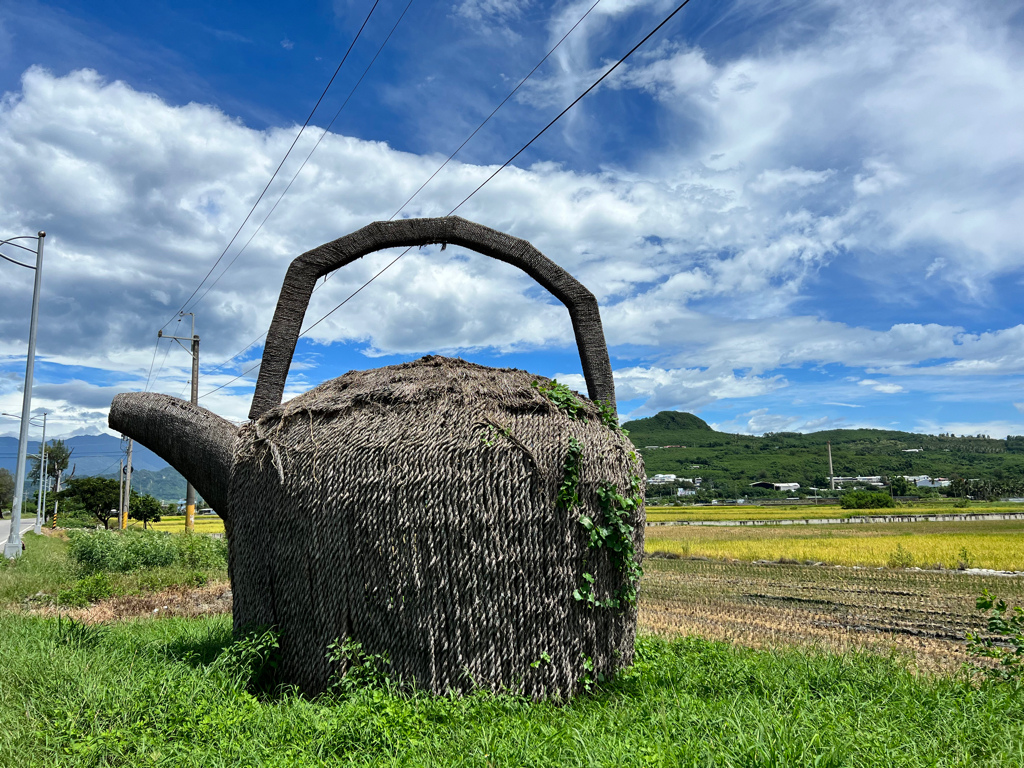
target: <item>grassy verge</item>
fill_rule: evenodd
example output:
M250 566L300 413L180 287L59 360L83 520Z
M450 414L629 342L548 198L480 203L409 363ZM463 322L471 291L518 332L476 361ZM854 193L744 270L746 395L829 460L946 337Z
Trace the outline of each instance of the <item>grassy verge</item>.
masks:
M120 572L86 567L69 556L70 542L66 537L25 533L26 550L22 557L12 561L0 558L0 606L27 599L35 603L63 602L69 605L80 605L98 598L158 591L177 586L195 586L209 582L227 581L226 565L180 560L164 566L152 568L133 568ZM102 535L116 536L120 534L98 532Z
M669 643L645 637L639 641L636 665L618 680L567 704L535 703L509 696L479 695L455 698L399 693L386 688L362 688L345 697L303 698L290 693L255 698L244 686L251 672L243 653L225 649L230 640L229 618L124 622L96 628L4 614L0 620L0 764L62 766L334 766L338 765L595 766L1007 766L1024 762L1024 699L1007 686L975 686L965 679L914 677L895 660L858 653L755 652L694 638Z
M766 527L660 527L647 529L645 552L666 552L686 557L693 556L747 560L781 560L820 562L840 565L941 567L956 568L962 563L967 566L1003 570L1024 570L1024 521L975 521L969 522L878 523L873 524Z

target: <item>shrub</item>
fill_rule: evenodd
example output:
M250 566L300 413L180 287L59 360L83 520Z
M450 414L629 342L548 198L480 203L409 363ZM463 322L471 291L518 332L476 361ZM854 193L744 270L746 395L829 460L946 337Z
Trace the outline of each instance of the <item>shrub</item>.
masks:
M894 501L890 495L883 492L852 491L842 495L840 499L840 504L843 509L864 509L891 508L895 506Z
M991 636L983 637L976 633L967 633L967 653L974 658L986 658L998 661L998 667L980 667L989 678L1013 683L1017 685L1024 683L1024 606L1009 607L1005 601L996 599L986 588L976 602L977 610L991 611L987 618L987 628Z
M899 543L896 549L889 557L887 561L888 568L907 568L912 567L914 563L913 556L909 551L904 549Z
M195 534L172 534L150 531L74 531L69 534L69 555L83 572L92 573L103 571L114 572L124 572L147 568L164 567L179 563L194 569L224 567L226 563L226 542Z
M114 588L106 573L97 573L80 580L70 589L62 590L58 593L57 600L59 605L71 607L84 607L92 602L110 597L114 594Z

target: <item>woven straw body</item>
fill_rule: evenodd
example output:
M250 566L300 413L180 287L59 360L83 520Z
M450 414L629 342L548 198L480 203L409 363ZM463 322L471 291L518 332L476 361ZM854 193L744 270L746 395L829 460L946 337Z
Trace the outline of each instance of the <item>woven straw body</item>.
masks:
M573 597L585 570L595 576L597 598L612 594L627 578L612 566L605 551L588 549L588 535L579 522L581 513L600 520L596 489L609 482L624 490L644 471L626 436L602 424L596 407L586 400L582 419L572 419L531 385L548 380L512 369L494 369L444 357L429 357L407 364L347 374L271 410L242 428L235 443L230 495L232 531L229 541L235 629L274 625L282 634L281 680L313 693L325 689L338 669L325 657L330 642L352 638L368 653L388 653L391 677L439 693L482 687L540 697L568 697L577 689L589 658L596 672L609 674L632 660L637 608L592 608ZM582 443L578 507L567 511L557 503L571 437ZM635 553L643 553L643 505L632 522Z

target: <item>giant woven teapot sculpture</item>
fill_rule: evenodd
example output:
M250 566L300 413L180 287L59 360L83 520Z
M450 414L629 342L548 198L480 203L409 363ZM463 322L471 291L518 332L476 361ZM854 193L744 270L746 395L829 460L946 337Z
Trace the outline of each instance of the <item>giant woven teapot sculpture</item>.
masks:
M297 257L288 270L267 340L248 422L240 428L190 402L154 393L119 394L112 403L108 425L155 451L190 481L226 522L235 630L274 626L280 633L279 679L312 694L326 689L347 663L327 660L328 644L352 638L367 652L388 654L391 678L440 693L483 687L539 697L573 695L587 675L608 674L631 662L637 617L636 594L644 527L642 462L615 422L613 381L596 300L587 289L525 241L455 217L376 223ZM521 268L568 306L591 399L577 397L543 377L436 356L374 370L349 372L283 404L280 398L315 280L365 255L388 247L454 243Z

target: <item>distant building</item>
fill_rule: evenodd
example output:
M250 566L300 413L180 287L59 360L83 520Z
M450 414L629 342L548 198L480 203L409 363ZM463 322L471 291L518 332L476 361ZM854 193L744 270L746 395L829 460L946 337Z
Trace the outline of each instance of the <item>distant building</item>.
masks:
M696 495L697 492L696 489L678 488L677 491L677 496L691 496Z
M881 476L869 476L841 477L837 476L833 478L837 488L841 488L845 485L859 485L879 487L884 487Z
M911 449L903 449L902 452L923 452L923 448L913 448Z
M650 484L661 484L677 482L677 476L674 474L657 474L648 478L647 481Z
M782 491L797 491L800 487L800 483L778 483L765 481L752 483L749 485L752 487L758 487Z

